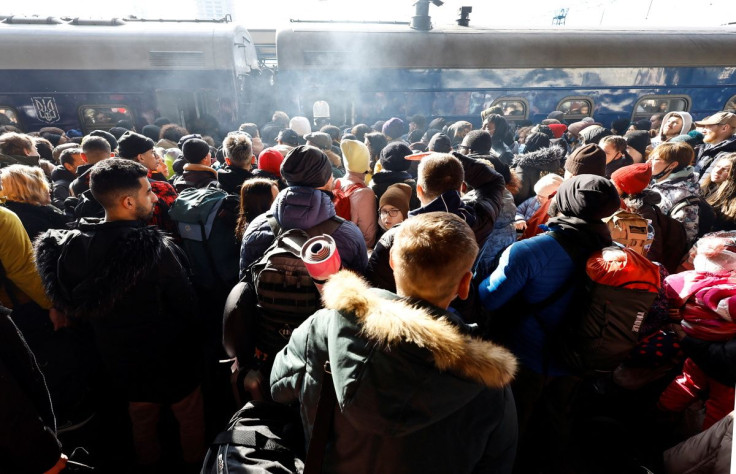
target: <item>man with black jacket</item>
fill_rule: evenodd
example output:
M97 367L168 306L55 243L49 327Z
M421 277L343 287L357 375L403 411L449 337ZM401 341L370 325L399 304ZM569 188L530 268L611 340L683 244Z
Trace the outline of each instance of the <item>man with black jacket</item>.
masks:
M155 227L146 227L143 223L151 217L157 198L152 191L145 167L131 160L109 159L95 166L90 173L90 189L94 197L105 208L105 218L100 220L82 220L76 230L52 230L42 235L36 243L36 259L44 285L55 306L64 311L70 319L86 321L92 326L103 361L128 401L138 462L143 466L154 469L161 453L157 435L157 423L162 405L169 405L178 421L184 461L190 464L200 463L204 447L204 434L198 332L196 302L182 253L170 238Z

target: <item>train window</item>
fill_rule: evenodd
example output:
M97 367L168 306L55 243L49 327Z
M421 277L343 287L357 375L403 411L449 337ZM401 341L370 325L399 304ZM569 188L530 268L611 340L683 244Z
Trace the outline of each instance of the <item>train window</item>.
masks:
M499 106L503 111L503 116L511 120L523 120L528 118L528 113L529 107L526 99L515 97L506 97L497 99L491 104L491 107Z
M666 113L674 111L688 111L690 107L690 98L686 96L645 96L638 99L633 112L632 121L643 119L649 119L653 114L660 113Z
M113 127L117 126L119 121L127 121L134 125L133 114L128 106L124 105L84 105L79 108L79 113L84 133L86 134L93 130L108 130Z
M0 126L9 125L18 126L19 124L17 112L13 108L6 106L0 105Z
M592 116L594 105L592 98L586 97L567 97L560 102L557 107L556 110L560 111L564 113L564 120L569 122L581 120L582 118Z
M724 112L725 111L736 113L736 96L732 96L729 100L724 108Z

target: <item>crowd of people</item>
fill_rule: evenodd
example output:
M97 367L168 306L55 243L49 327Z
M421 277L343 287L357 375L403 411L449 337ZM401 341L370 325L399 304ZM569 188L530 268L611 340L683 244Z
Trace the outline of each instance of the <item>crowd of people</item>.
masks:
M511 122L494 108L482 112L482 127L418 115L348 127L276 111L268 124L245 123L218 142L160 118L138 131L129 123L83 135L51 127L27 134L8 126L0 128L0 356L0 459L9 472L57 472L93 465L101 472L199 472L209 444L245 402L281 403L300 413L306 447L318 420L325 385L337 395L322 466L328 472L510 472L521 473L728 472L736 379L736 114L722 111L698 121L685 112L672 112L631 123L623 118L605 126L591 117L568 124L560 111L537 124ZM341 269L323 281L309 276L291 244L328 234ZM594 335L580 336L600 309L602 315Z

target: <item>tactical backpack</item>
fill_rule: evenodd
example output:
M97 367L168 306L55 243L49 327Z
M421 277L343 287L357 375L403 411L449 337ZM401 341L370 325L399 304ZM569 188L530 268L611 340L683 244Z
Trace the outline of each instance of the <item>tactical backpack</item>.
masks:
M350 196L356 191L360 189L366 188L366 185L362 183L353 183L348 188L343 190L339 179L336 180L333 192L334 197L333 202L337 216L347 220L351 220L351 209Z
M644 249L652 243L653 239L649 236L648 221L638 214L623 210L619 210L610 217L603 219L608 225L612 240L618 242L625 244L628 248L639 250L641 254L645 254Z
M229 288L236 283L239 269L239 246L234 232L237 215L237 198L216 187L207 186L202 188L188 188L181 192L169 210L169 216L176 224L177 230L182 239L182 245L190 261L195 280L200 285L207 287L224 287Z

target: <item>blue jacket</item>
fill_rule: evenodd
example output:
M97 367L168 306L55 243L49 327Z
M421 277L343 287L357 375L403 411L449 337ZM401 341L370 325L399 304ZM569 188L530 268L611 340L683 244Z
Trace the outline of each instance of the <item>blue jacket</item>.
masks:
M518 294L531 304L543 301L554 293L563 285L571 286L560 298L538 311L538 315L547 327L547 331L554 331L565 313L573 295L575 286L568 283L574 269L573 260L559 243L550 235L542 234L532 238L516 242L503 252L498 266L492 274L481 282L479 289L479 297L485 308L491 311L498 309ZM507 315L518 314L518 323L514 324L510 337L511 349L523 365L538 373L544 373L546 334L530 310L519 308L519 312L503 312ZM552 357L549 361L548 375L560 375L570 373Z
M271 210L280 226L285 230L294 229L308 229L336 215L335 209L329 194L313 188L296 186L287 188L281 191L272 205ZM331 235L335 241L344 267L358 272L362 274L367 266L367 252L364 239L358 227L350 221L346 221ZM240 255L240 277L242 278L250 265L262 256L275 239L265 214L253 220L247 228L242 241Z

